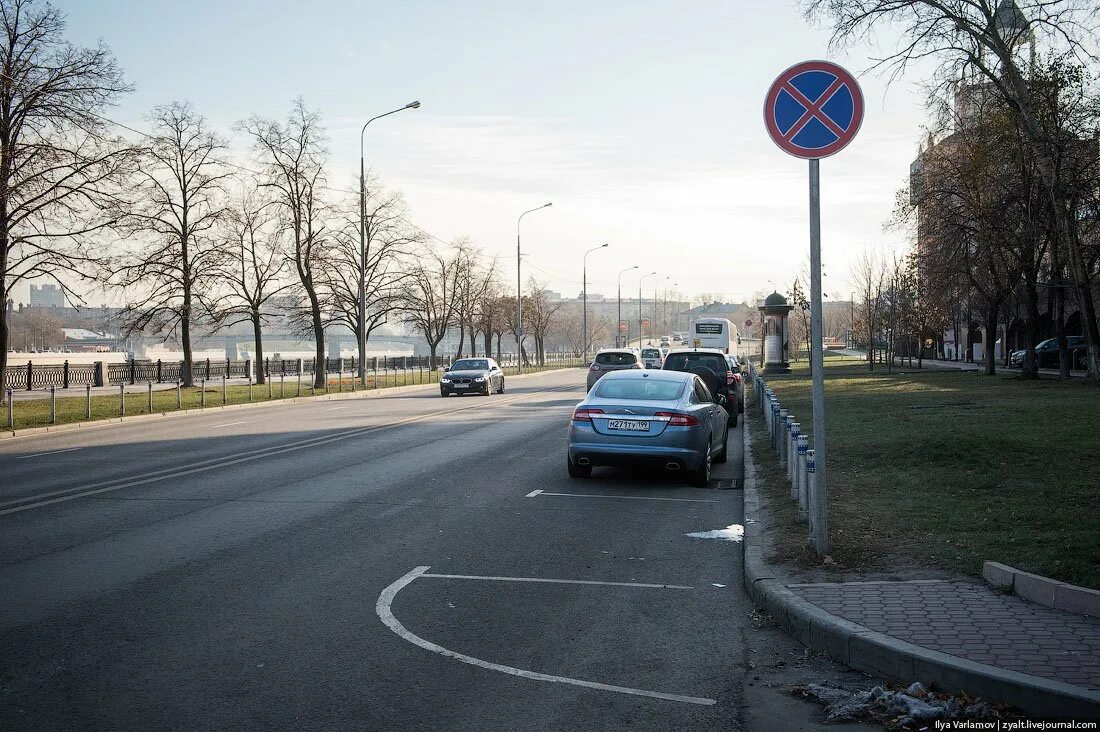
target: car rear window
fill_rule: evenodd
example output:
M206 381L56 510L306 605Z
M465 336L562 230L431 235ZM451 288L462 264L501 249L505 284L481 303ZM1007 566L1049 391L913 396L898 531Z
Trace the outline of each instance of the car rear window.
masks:
M595 359L595 363L603 365L631 365L637 362L635 355L631 353L613 352L598 353Z
M646 378L637 379L604 379L598 382L596 395L601 398L633 400L669 401L678 399L683 390L684 382Z
M660 357L660 351L657 349L642 349L642 358L651 358Z
M666 357L664 366L665 370L674 370L683 371L694 365L702 365L721 373L729 370L729 366L722 355L709 353L690 353L671 353Z

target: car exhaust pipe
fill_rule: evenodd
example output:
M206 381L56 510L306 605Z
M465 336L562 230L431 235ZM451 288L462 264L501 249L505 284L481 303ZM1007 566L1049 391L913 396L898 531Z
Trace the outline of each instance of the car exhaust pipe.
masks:
M678 471L681 469L681 465L677 462L673 461L669 461L665 466L667 470L672 471Z
M580 457L577 461L578 465L583 467L591 465L590 459L586 457Z

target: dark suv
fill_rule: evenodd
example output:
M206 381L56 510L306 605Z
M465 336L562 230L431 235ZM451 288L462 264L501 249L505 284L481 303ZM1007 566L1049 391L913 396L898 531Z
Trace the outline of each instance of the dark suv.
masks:
M742 376L732 370L726 356L721 350L706 348L695 348L670 351L665 358L663 369L697 374L716 398L720 396L724 397L724 406L731 418L731 427L736 425L736 421L739 410L739 382Z
M1036 354L1039 368L1059 368L1059 361L1058 338L1052 338L1043 341L1036 346ZM1071 369L1086 369L1087 351L1086 342L1084 336L1068 336L1067 338ZM1022 366L1026 351L1020 350L1012 353L1010 357L1010 365L1014 367Z

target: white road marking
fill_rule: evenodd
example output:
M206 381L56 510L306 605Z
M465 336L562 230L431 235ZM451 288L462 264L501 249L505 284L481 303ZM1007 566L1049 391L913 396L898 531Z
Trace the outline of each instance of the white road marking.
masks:
M242 452L232 459L221 457L195 462L189 468L169 467L121 480L110 480L29 496L0 503L0 516L99 494L150 483L170 478L176 478L308 448L340 441L375 432L486 406L497 406L518 401L547 392L568 391L575 387L551 387L540 392L519 394L513 397L487 402L477 402L470 405L412 417L377 426L357 428L334 434L309 438L282 445L275 445Z
M323 411L334 411L341 410L346 408L346 406L339 406L335 407L332 407L324 409Z
M213 425L212 428L216 428L232 426L244 424L249 423L249 419L244 421L240 421Z
M632 496L607 494L578 494L537 491L527 495L526 497L547 496L570 497L593 498L623 499L680 502L692 502L715 503L719 501L712 499L697 499Z
M26 459L62 453L83 449L79 447L74 447L72 448L62 449L27 455L20 456L16 456L16 459Z
M744 530L742 525L737 524L733 524L722 529L700 532L695 532L686 534L687 537L702 539L714 539L739 543L743 540Z
M664 589L695 589L690 586L625 582L618 582L564 579L517 577L489 576L457 575L424 573L420 576L431 578L456 579L493 581L520 582L591 585L632 587Z
M376 613L383 623L399 636L412 644L441 655L475 666L533 680L559 683L618 693L700 705L714 705L717 701L712 699L665 693L612 685L567 677L545 674L494 663L453 651L419 637L407 630L392 613L391 605L398 592L419 577L424 576L429 566L418 566L383 590L376 603Z

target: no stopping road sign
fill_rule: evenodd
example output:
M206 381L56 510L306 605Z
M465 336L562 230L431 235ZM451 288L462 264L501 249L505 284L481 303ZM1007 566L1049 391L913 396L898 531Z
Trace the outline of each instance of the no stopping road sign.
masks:
M799 63L784 71L773 83L766 97L764 108L765 123L770 136L779 147L792 156L808 159L817 159L829 156L844 148L858 132L863 116L863 96L857 81L849 72L837 65L827 61L813 60Z

